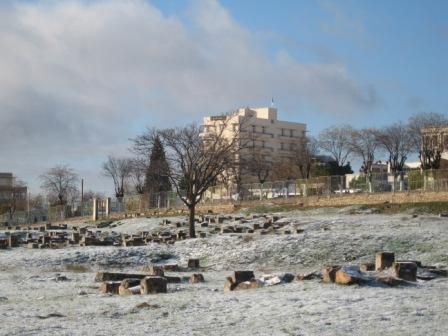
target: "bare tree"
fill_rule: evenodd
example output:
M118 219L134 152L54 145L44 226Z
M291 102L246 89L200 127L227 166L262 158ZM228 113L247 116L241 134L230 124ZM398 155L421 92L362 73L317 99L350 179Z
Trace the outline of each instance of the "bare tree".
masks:
M311 137L306 137L303 142L297 144L296 146L294 163L297 167L300 173L302 179L306 179L310 178L313 169L316 162L316 157L318 153L318 143L316 139Z
M29 198L31 199L29 200L30 204L30 209L32 209L41 210L45 208L45 203L46 205L45 198L42 194L38 194Z
M424 128L445 126L448 125L448 117L442 114L429 112L415 114L409 118L409 126L412 137L413 151L419 154L419 157L422 169L435 169L439 168L441 157L441 150L435 147L431 138L431 137L424 135Z
M50 200L53 196L59 205L63 205L67 204L68 199L71 194L75 192L78 188L77 184L79 180L78 176L73 169L66 165L59 165L52 168L40 176L42 182L41 186L46 192Z
M329 128L324 129L318 136L318 146L325 151L330 154L335 161L339 167L343 167L347 162L349 157L352 152L352 147L350 142L351 136L354 130L350 125L343 125L338 127L334 126Z
M244 174L249 174L256 177L258 182L261 184L265 183L270 175L272 168L272 162L267 159L266 158L259 149L251 148L249 153L245 154L245 155L240 161L240 168Z
M131 167L130 174L130 178L132 182L134 188L138 195L139 194L144 194L145 190L145 176L147 168L147 161L142 158L135 158L130 161Z
M240 141L238 134L235 134L231 137L227 137L223 134L227 128L230 118L224 116L216 122L219 123L213 132L202 133L201 127L194 124L181 128L167 129L159 131L158 133L167 151L167 159L170 166L169 173L169 178L177 193L189 210L189 227L190 237L195 237L195 210L196 206L201 200L206 191L228 167L232 165L236 154L238 153Z
M90 190L86 191L85 191L83 195L83 199L86 201L93 200L94 198L101 199L105 198L105 194L100 192L97 192Z
M413 146L412 142L413 138L410 129L405 125L399 122L378 131L376 135L379 147L386 151L389 157L389 165L394 178L393 187L395 191L395 179L401 174L401 178L400 182L402 182L402 178L405 162L408 156L412 151ZM402 184L400 188L402 190Z
M107 161L103 163L102 167L104 175L113 179L115 195L121 204L121 202L125 193L125 186L127 178L129 178L132 170L132 166L130 158L121 158L109 156Z
M372 128L365 128L367 129L355 130L351 134L350 144L353 154L362 160L362 165L360 170L367 178L369 186L369 191L372 192L372 167L377 149L378 145L377 136L377 130Z
M132 146L129 150L145 160L149 161L150 156L154 146L155 142L157 142L158 130L154 128L147 128L143 134L129 140L132 141Z

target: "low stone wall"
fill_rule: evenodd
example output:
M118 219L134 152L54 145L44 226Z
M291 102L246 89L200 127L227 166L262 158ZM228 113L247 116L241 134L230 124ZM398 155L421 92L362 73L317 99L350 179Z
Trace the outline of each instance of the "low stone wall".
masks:
M296 197L272 199L247 201L238 203L218 204L199 204L196 208L196 214L205 214L209 212L216 213L231 213L243 208L249 208L264 205L284 205L304 207L330 207L369 204L379 204L387 202L392 204L411 203L438 202L448 201L448 192L410 192L394 193L388 192L386 193L374 193L370 194L366 193L325 196ZM158 216L162 217L167 216L184 215L188 215L188 210L185 206L184 208L168 209L156 209L139 213L113 213L107 218L101 218L98 220L104 220L108 219L117 220L125 218L143 216ZM80 224L92 219L89 217L78 218L62 220L61 223ZM58 223L58 220L53 223Z
M359 204L379 204L387 202L395 204L408 203L429 202L448 201L448 192L413 192L393 193L390 192L386 193L356 194L328 197L316 197L316 196L304 198L297 201L298 204L302 203L304 207L327 206L339 206Z
M262 200L258 200L242 202L238 204L218 205L202 205L198 207L198 212L206 212L209 210L215 213L231 212L241 208L254 207L260 205L284 205L308 207L324 207L343 206L367 204L381 204L386 202L394 204L409 203L416 203L448 201L448 192L410 192L394 193L389 192L385 193L367 193L353 194L325 196L296 197Z

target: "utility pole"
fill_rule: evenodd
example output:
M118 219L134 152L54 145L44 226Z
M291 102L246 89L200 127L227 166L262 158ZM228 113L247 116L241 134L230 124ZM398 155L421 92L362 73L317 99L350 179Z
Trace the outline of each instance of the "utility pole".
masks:
M30 192L28 192L27 195L27 223L28 225L31 221L30 220Z
M84 216L84 209L83 205L84 201L83 197L84 185L84 180L82 177L81 182L81 216Z

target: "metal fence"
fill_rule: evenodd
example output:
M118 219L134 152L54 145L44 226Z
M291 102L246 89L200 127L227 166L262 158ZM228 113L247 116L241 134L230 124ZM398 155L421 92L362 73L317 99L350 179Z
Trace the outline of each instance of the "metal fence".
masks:
M365 175L323 176L305 179L260 183L251 183L238 186L234 184L212 186L206 191L201 200L201 204L209 204L214 205L234 203L253 200L265 200L294 197L299 198L315 196L341 197L347 194L397 192L437 192L448 191L448 170L412 170L396 176L384 173ZM0 221L8 225L21 224L30 224L45 221L58 221L70 218L92 216L93 210L93 204L92 199L81 203L77 203L67 206L48 206L43 209L31 209L27 211L16 211L12 220L6 214L0 217ZM183 208L184 204L181 196L172 191L146 195L127 195L122 199L111 198L110 213L142 213L156 209ZM107 218L104 200L98 200L98 218Z
M233 184L227 185L218 185L210 187L203 196L201 202L203 204L223 204L254 200L265 200L283 198L317 196L340 197L347 194L368 193L401 192L437 192L448 191L448 170L412 170L395 176L387 173L376 173L369 175L324 176L293 180L259 183L244 184L239 186ZM153 202L147 209L160 208L166 208L182 206L182 200L173 192L160 193L149 196L153 199L169 199L169 202Z

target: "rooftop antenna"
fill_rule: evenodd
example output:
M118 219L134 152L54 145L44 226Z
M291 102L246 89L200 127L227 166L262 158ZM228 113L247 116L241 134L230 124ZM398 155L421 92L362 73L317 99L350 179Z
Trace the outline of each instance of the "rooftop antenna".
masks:
M275 106L274 102L274 98L272 96L271 101L271 107L273 108Z

